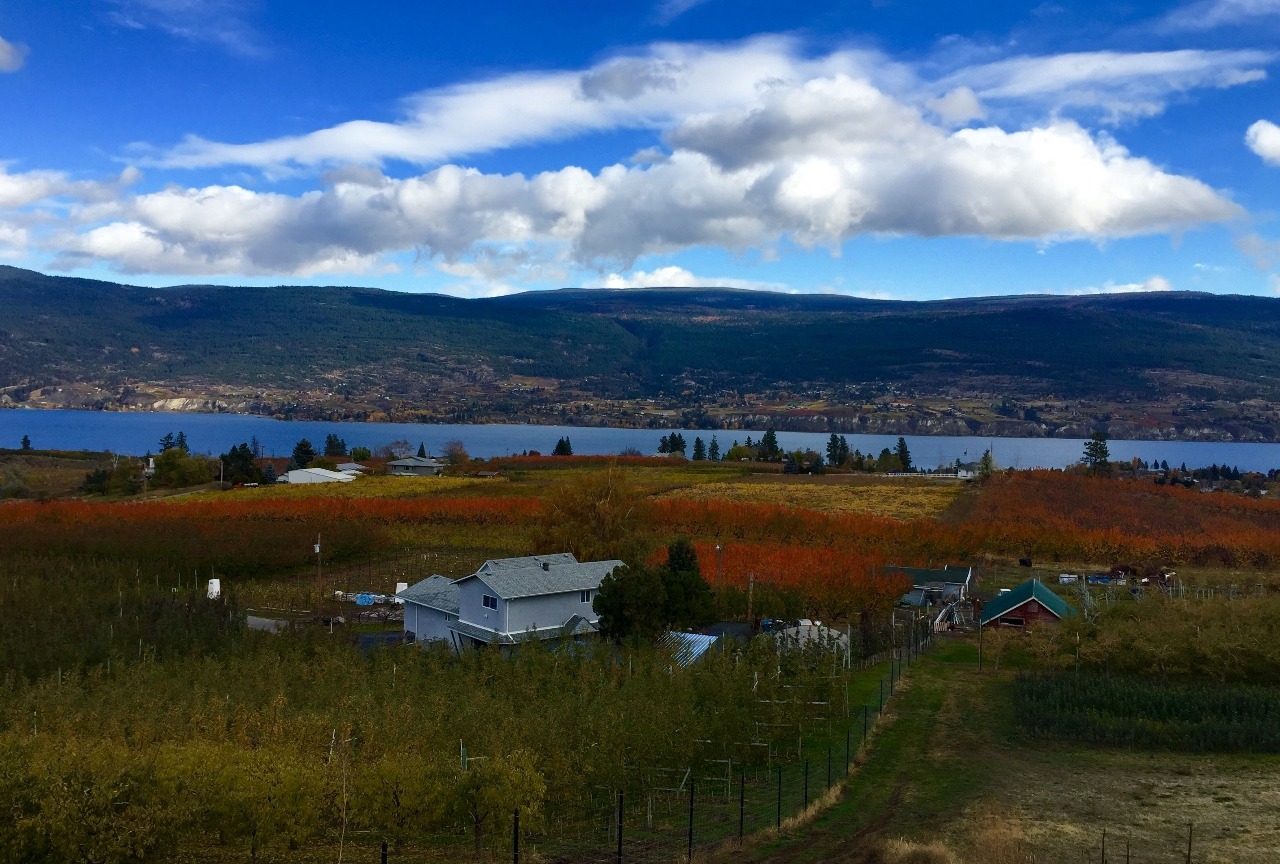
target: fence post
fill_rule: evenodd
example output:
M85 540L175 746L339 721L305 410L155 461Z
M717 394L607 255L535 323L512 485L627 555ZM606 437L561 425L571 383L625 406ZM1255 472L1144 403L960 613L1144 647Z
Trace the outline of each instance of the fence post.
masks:
M388 844L384 841L381 845L381 864L387 864L388 860Z
M520 835L519 826L519 809L515 808L513 815L513 864L519 864L519 839Z
M1191 864L1192 860L1193 823L1188 822L1188 838L1186 858L1186 864Z
M740 841L744 838L745 818L745 786L746 768L744 764L741 772L740 779L739 814L739 829L738 836Z
M782 808L782 774L783 766L779 764L777 779L777 808L776 827L780 828Z
M807 809L809 801L808 790L809 792L809 760L805 759L804 762L804 773L803 796L803 809Z
M624 792L620 790L618 795L617 812L617 833L616 864L622 864L623 858L623 824L624 802Z
M1106 864L1106 830L1104 826L1102 833L1101 860L1102 864Z
M694 834L694 817L695 795L695 780L691 777L689 781L689 808L688 831L688 845L687 856L689 861L692 861Z

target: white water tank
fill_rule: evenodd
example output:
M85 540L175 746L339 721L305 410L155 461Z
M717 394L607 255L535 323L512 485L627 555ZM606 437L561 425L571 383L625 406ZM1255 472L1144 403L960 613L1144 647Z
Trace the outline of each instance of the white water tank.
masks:
M215 578L208 580L207 591L207 598L211 600L219 598L221 593L220 584L220 579Z
M406 590L409 586L407 582L396 582L395 593L397 595ZM404 600L398 597L393 597L392 602L399 604L403 604Z

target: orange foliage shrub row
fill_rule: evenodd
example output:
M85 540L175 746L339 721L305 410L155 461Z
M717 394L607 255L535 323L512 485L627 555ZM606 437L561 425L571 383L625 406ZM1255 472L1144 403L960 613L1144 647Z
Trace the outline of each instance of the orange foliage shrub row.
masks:
M1139 562L1261 568L1280 566L1280 502L1260 501L1224 494L1208 494L1144 483L1048 472L1021 472L992 480L981 492L973 513L961 524L922 520L901 521L857 514L828 514L776 505L670 499L659 501L654 510L658 526L666 533L729 543L772 542L837 549L852 547L877 554L892 564L919 565L972 562L986 553L1098 564Z

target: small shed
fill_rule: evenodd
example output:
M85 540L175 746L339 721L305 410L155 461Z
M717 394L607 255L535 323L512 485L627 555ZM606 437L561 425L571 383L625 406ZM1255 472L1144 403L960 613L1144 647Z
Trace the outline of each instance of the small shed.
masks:
M981 626L1025 627L1041 623L1055 623L1063 618L1075 615L1075 610L1061 598L1037 580L1029 580L1015 588L988 601L982 609Z

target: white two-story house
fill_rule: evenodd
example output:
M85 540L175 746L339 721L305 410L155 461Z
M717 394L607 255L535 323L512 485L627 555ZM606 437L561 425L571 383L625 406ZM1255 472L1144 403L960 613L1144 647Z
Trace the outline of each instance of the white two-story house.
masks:
M546 639L564 635L576 636L596 632L598 617L592 607L602 579L623 563L619 560L579 562L571 553L488 560L474 573L452 582L436 575L398 594L405 602L405 628L419 641L447 638L459 649L484 644L508 645L531 639Z

